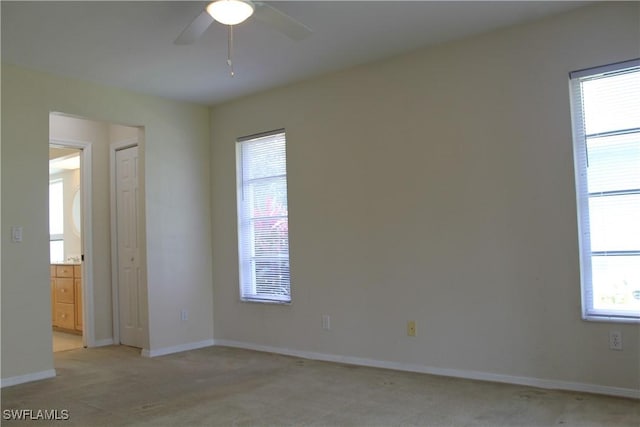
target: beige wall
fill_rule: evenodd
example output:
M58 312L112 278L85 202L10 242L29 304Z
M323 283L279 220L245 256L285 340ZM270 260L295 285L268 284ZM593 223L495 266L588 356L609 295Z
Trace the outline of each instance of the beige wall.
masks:
M12 225L23 225L24 242L12 243L8 232L2 232L2 287L1 291L2 317L2 380L51 370L53 366L51 347L50 293L48 289L48 209L47 205L49 112L58 112L107 122L144 127L144 144L146 232L150 330L149 347L151 351L211 340L213 335L211 271L209 165L209 120L207 108L145 96L74 80L60 78L4 64L2 68L2 230L9 230ZM108 203L101 208L94 206L95 244L108 238ZM103 252L94 251L94 258L102 257L102 267L95 266L96 280L106 280L110 272L108 245L102 247ZM96 338L110 336L109 321L96 323ZM95 145L93 157L106 162L106 153ZM108 189L109 182L99 177L92 185ZM189 310L189 321L179 321L182 308ZM110 294L96 292L95 298L111 298ZM111 314L105 309L104 320Z
M123 142L133 141L138 139L138 129L134 127L129 126L125 126L114 124L109 125L109 138L110 142L115 144Z
M640 327L628 324L590 323L581 320L577 234L568 79L569 71L639 57L639 3L595 5L538 22L432 48L231 102L212 109L212 183L214 311L215 338L251 345L393 362L405 366L417 366L632 389L640 389ZM236 137L286 127L288 148L292 306L241 303L238 299L234 142ZM608 330L622 330L625 348L620 352L608 350ZM406 321L416 320L417 338L406 337ZM331 315L331 331L321 330L321 314Z

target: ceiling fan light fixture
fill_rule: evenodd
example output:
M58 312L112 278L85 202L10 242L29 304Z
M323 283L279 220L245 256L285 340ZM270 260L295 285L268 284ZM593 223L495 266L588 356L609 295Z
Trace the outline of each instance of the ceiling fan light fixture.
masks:
M244 21L252 15L254 11L254 7L251 2L242 0L217 0L210 3L206 8L207 12L212 18L221 23L227 25L236 25Z

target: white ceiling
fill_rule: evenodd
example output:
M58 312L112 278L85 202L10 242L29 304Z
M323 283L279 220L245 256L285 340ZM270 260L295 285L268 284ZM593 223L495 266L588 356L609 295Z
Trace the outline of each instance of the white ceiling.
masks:
M211 105L255 92L301 80L324 73L392 56L428 45L451 40L530 20L581 6L586 2L544 2L372 1L294 1L269 3L310 27L314 31L310 38L296 42L260 22L251 19L235 27L234 77L230 77L227 67L227 30L222 24L214 23L194 45L176 46L173 41L207 3L175 1L143 2L139 1L121 2L24 2L2 1L2 61L47 72L174 99Z

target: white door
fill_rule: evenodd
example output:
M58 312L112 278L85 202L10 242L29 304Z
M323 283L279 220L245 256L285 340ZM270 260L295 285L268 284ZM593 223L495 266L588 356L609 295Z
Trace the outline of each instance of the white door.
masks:
M141 307L142 297L139 240L139 227L140 201L138 181L138 146L128 148L116 151L116 218L118 292L120 343L131 346L143 348L144 327Z

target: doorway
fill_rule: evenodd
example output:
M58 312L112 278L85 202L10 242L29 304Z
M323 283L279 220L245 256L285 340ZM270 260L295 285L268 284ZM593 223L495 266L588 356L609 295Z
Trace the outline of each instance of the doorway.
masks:
M58 271L57 266L52 266L52 323L55 315L54 307L57 302L71 304L63 300L71 295L70 289L56 293L58 278L63 279L69 274L75 284L76 278L81 278L80 287L73 288L74 301L73 310L81 309L74 317L73 322L79 321L82 334L83 346L88 348L121 343L119 321L120 302L117 289L118 249L114 249L116 240L115 208L116 203L111 183L115 174L115 151L133 146L139 147L141 160L144 148L144 128L122 125L66 115L52 111L50 115L50 134L49 143L57 148L74 149L80 153L80 194L75 205L80 205L80 214L82 250L78 253L63 255L61 269L65 267L64 262L71 262L74 271ZM139 310L137 316L143 329L140 334L144 337L137 346L143 348L147 346L148 338L144 217L144 203L140 202L137 212L137 233L139 242L138 255L133 257L139 272L138 289L141 293L135 303ZM136 189L138 200L144 201L144 162L140 160L136 172L141 179ZM61 319L67 322L64 332L73 332L69 314ZM69 286L69 280L59 280ZM70 308L70 306L60 306L57 308Z
M83 212L81 200L85 191L82 181L82 166L84 154L83 149L75 145L67 145L60 143L50 142L49 151L49 226L51 302L53 338L53 352L59 352L83 347L86 341L83 334L84 312L82 263L84 259L83 242Z

